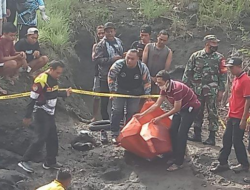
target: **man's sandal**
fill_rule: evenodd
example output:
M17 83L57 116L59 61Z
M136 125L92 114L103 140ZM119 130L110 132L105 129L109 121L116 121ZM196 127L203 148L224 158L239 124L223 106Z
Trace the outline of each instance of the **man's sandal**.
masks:
M167 168L168 173L169 172L173 172L183 168L183 165L179 165L173 164Z

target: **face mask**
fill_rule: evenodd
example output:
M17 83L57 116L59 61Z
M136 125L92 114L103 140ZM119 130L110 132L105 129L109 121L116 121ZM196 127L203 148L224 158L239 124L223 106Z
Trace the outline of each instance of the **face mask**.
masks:
M167 86L165 85L161 86L159 86L160 90L165 91L167 90Z
M168 89L169 83L166 84L162 86L159 86L160 89L164 91L166 91Z
M213 53L217 51L218 50L218 46L210 46L210 52Z

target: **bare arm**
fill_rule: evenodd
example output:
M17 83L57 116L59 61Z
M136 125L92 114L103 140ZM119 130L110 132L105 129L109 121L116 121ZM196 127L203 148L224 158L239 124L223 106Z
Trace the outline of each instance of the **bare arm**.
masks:
M170 68L172 60L173 53L171 49L168 50L170 50L169 53L169 54L166 61L165 65L165 69L167 72Z
M148 60L149 46L148 48L149 44L147 44L143 52L142 61L144 63L147 65Z
M92 48L92 59L93 61L95 57L95 53L96 45L98 44L94 44Z
M245 103L243 117L242 115L242 120L247 120L249 112L250 104L250 98L247 98Z

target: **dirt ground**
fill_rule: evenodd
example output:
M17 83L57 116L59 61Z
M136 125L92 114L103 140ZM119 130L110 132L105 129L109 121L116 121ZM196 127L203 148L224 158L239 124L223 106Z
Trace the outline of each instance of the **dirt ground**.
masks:
M209 170L211 166L212 162L216 161L217 156L220 149L223 130L222 125L217 135L217 147L211 147L205 146L200 143L188 143L188 150L189 158L185 163L185 167L181 170L172 173L166 172L166 164L167 158L157 159L150 162L135 156L125 151L121 148L110 144L106 145L101 145L99 141L99 133L96 132L92 134L97 144L92 150L81 152L72 149L71 142L81 130L89 128L86 124L79 122L79 117L87 119L91 119L92 103L92 97L73 95L73 97L59 101L56 117L57 121L60 147L58 160L66 167L72 169L73 179L70 190L187 190L219 190L230 189L235 190L244 188L243 178L249 176L249 173L236 174L231 171L216 175L212 174ZM23 98L12 100L0 101L0 190L33 190L39 186L47 183L54 179L55 175L55 171L44 171L41 165L44 155L44 151L35 156L33 165L35 169L35 173L30 175L18 168L17 164L23 154L32 140L34 127L27 128L23 128L21 123L28 100L28 98ZM204 31L194 26L191 21L187 31L192 32L192 37L180 37L172 33L168 45L174 52L172 71L176 68L184 66L192 52L201 49L204 45L202 41L205 34L216 34L221 41L219 51L227 57L232 49L240 47L242 42L239 39L239 31L232 31L229 36L221 30L217 29L210 31ZM75 47L81 61L79 61L69 57L66 72L59 83L63 87L71 86L75 88L91 90L93 81L94 67L91 63L91 50L93 41L89 33L82 29L75 38L78 42ZM138 39L139 33L139 28L143 22L139 20L134 20L132 12L127 11L128 6L124 3L112 5L113 13L117 16L112 19L118 26L117 33L123 41L127 50L132 42ZM29 91L31 83L30 79L22 77L14 87L6 85L10 94L20 92ZM157 32L165 28L171 32L170 21L165 19L160 19L150 23L154 31L152 37L155 39ZM182 70L178 70L173 74L173 78L180 79ZM237 164L234 152L233 150L230 159L232 165ZM204 122L204 126L203 139L207 138L208 134L206 127L208 122ZM222 120L225 119L226 111L221 108L220 113Z

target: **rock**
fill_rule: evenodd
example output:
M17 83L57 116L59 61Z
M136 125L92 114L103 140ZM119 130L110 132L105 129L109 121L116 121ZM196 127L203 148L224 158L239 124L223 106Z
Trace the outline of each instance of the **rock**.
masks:
M22 180L27 179L24 175L16 171L12 170L10 170L0 169L0 185L1 183L3 185L11 185L11 183L13 187L17 182L18 182ZM0 186L0 189L6 190L3 188L1 188L1 185Z
M102 178L108 181L116 181L122 179L123 175L120 168L111 168L113 169L108 169L107 171L103 173Z
M132 172L129 178L129 182L130 181L134 183L139 183L140 181L137 174L134 172Z
M14 162L15 164L16 165L21 158L20 156L12 152L2 149L0 149L0 168L7 169L8 169L9 166L13 165Z

